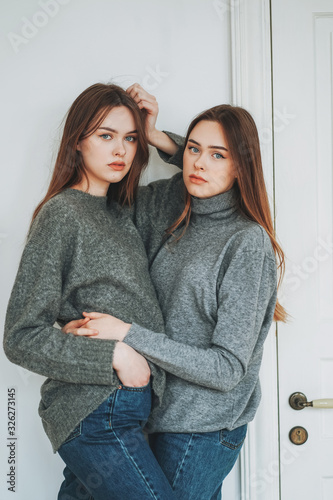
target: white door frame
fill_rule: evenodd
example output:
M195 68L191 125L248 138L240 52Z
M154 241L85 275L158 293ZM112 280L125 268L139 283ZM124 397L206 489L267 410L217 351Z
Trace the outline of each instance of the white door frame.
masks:
M266 183L272 211L274 215L274 181L273 136L274 115L272 101L271 19L270 0L229 0L231 23L232 88L232 104L241 106L249 110L254 117L258 128ZM278 500L280 496L279 420L278 415L278 391L277 330L274 322L266 340L264 357L261 372L262 401L255 419L249 426L248 437L242 450L240 458L241 482L241 500Z

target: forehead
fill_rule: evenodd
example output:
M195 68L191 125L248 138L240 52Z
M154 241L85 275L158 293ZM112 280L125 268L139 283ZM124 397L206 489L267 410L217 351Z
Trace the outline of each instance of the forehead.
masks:
M135 129L135 120L133 115L131 111L125 106L117 106L108 111L105 116L100 125L100 127L104 126L115 129L120 130L126 129L127 131Z
M201 120L193 129L190 134L190 138L195 140L201 144L206 146L211 145L222 146L227 147L227 144L222 126L219 123L211 121Z

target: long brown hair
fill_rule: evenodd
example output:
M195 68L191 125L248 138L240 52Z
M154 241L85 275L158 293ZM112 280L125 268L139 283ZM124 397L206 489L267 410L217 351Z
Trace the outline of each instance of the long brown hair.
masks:
M65 189L80 183L84 176L88 182L81 154L77 149L77 144L83 139L87 138L96 131L101 123L113 107L124 106L131 111L136 125L137 135L137 150L131 167L128 173L120 182L110 184L108 191L108 200L112 199L123 205L132 203L136 193L141 173L148 163L149 153L144 124L144 115L135 102L124 89L116 85L98 83L89 87L79 95L70 108L68 112L60 145L52 177L46 195L36 208L33 214L32 221L36 217L44 204L53 197Z
M276 256L279 272L278 288L284 275L285 265L284 253L277 241L271 214L263 173L258 132L254 121L249 112L242 108L229 105L220 105L207 110L196 117L189 126L185 141L185 148L194 127L202 120L219 123L223 130L237 174L234 186L237 194L239 210L245 217L260 224L266 231L269 237ZM184 222L184 228L178 239L184 234L189 223L191 214L191 196L186 189L185 201L185 207L181 215L166 232L170 236ZM287 313L281 304L277 300L274 315L274 321L286 321Z

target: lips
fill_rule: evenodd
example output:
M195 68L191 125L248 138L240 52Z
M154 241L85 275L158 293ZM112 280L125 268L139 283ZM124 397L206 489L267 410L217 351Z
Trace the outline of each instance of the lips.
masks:
M112 169L116 171L120 171L124 169L125 165L125 163L124 162L120 162L116 161L118 162L114 162L107 165L112 168Z
M193 174L189 176L190 181L195 184L202 184L207 182L207 181L199 176L197 176Z

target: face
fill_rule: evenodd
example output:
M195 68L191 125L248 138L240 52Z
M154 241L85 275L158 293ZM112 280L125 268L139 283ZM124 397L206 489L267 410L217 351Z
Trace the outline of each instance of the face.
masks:
M137 150L137 138L136 125L131 111L126 106L120 106L112 109L106 116L98 128L93 134L79 142L77 148L81 153L86 173L89 180L89 184L88 193L100 196L105 196L110 183L118 183L123 179L130 169Z
M222 127L216 122L202 120L192 130L185 148L183 159L183 176L186 187L191 195L200 198L208 198L227 191L233 186L236 176L236 172L224 134Z

